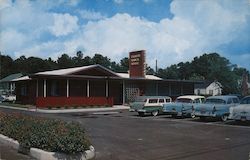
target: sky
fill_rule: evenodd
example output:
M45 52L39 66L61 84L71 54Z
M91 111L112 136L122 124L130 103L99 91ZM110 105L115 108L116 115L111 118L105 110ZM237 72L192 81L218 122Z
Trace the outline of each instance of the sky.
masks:
M119 62L122 58L127 57L130 51L141 50L146 50L146 63L154 69L156 59L158 62L158 67L165 68L175 63L190 61L195 57L203 54L216 52L230 60L231 64L236 64L240 67L244 67L250 70L250 0L34 0L30 1L26 0L0 0L0 50L3 55L10 55L14 60L24 54L26 57L33 56L44 58L50 57L55 60L62 54L66 53L71 56L75 56L77 51L82 51L85 56L93 56L96 52L108 57L113 61Z

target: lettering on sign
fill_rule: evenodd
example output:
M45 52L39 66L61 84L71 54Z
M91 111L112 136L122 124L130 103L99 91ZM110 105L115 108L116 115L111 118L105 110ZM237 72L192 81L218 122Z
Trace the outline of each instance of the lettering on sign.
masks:
M134 54L136 55L132 55L130 56L131 64L132 65L139 65L140 63L140 59L141 55L139 54Z

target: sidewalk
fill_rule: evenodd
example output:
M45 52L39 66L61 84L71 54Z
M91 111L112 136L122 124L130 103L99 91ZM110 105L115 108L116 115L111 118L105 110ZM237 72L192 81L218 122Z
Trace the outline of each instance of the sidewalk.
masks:
M17 152L18 151L12 148L7 144L0 142L0 160L35 160L35 159L27 155L22 154Z
M5 108L11 109L22 110L34 112L45 113L67 113L84 112L95 112L102 111L100 112L107 111L124 110L128 110L129 108L129 106L119 105L115 105L112 107L96 108L88 108L72 109L40 109L36 108L38 109L32 108L33 109L27 108L21 108L17 107L5 106L1 104L0 103L0 107Z

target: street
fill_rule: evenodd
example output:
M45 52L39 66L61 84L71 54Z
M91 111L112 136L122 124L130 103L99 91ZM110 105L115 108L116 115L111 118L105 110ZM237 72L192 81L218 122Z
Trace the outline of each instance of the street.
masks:
M44 114L32 112L18 111L28 114L36 115L65 120L66 121L76 121L80 123L85 127L93 145L96 150L96 159L99 160L180 160L201 160L199 159L208 160L214 159L223 160L248 160L250 152L250 127L249 123L238 123L231 121L225 123L215 120L208 120L204 122L197 119L193 120L189 118L185 119L175 119L166 115L162 115L155 117L148 116L142 117L137 116L137 113L125 111L109 112L70 113L60 114ZM12 110L0 108L3 111L8 112L12 112Z

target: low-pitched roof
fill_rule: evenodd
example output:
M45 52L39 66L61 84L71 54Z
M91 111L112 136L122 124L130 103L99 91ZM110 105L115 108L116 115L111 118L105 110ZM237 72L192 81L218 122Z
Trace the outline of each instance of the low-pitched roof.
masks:
M11 80L12 82L21 81L30 80L32 79L28 76L25 76Z
M161 80L163 79L153 75L146 75L145 78L142 79L155 80ZM118 77L125 78L130 78L129 75L129 73L116 73L120 76ZM139 79L141 79L140 77Z
M116 76L118 75L114 72L98 64L96 64L94 65L84 66L80 67L76 67L64 69L61 69L49 71L40 72L33 74L36 75L68 75L82 71L88 70L94 68L100 68Z
M17 74L12 74L0 80L0 84L2 82L8 82L13 81L11 80L24 76L20 73L15 73Z

